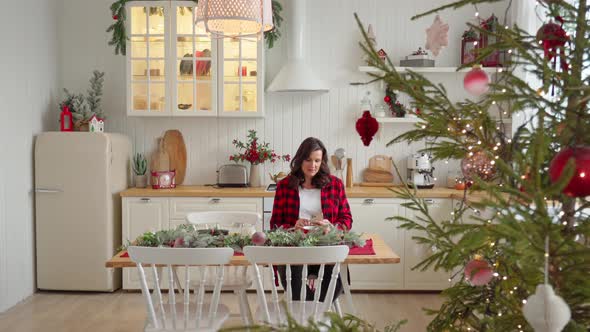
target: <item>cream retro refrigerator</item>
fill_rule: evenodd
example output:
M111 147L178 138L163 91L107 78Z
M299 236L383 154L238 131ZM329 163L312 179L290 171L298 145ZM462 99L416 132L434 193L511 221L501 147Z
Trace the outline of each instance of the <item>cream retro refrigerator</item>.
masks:
M115 134L80 132L45 132L37 137L35 145L36 256L37 276L37 285L39 289L58 290L113 291L121 287L121 275L119 269L107 269L104 264L114 253L121 241L121 200L118 193L127 188L129 175L130 142L126 136Z

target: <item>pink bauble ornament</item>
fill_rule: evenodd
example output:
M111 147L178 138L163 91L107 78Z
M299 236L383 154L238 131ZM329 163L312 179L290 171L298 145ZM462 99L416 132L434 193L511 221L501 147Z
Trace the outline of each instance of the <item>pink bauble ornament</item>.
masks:
M486 72L482 70L480 66L475 66L464 76L464 87L467 92L475 96L479 96L487 92L489 89L490 78Z
M550 178L552 182L557 182L559 179L569 159L574 159L575 165L574 175L570 180L568 184L563 191L566 195L573 197L584 197L590 195L590 147L580 146L563 148L552 160L550 164L549 171Z
M474 155L465 157L461 162L461 169L464 176L468 180L472 180L476 177L478 177L485 181L491 180L494 176L496 172L495 168L491 161L484 152L479 151L472 154Z
M252 239L252 243L258 246L261 246L265 244L266 240L266 234L263 232L255 232L252 236L251 241Z
M493 271L487 261L483 260L474 259L469 262L465 267L464 271L465 279L469 281L473 286L482 286L488 284L491 280L493 276Z

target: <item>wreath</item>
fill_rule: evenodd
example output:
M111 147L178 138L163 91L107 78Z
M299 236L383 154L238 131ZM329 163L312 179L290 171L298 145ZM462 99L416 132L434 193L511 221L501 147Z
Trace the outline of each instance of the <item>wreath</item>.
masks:
M112 37L108 44L115 47L115 54L119 54L126 55L126 46L128 38L125 26L126 14L125 7L126 3L133 0L117 0L110 6L112 17L115 22L109 26L106 32L112 32ZM265 40L266 44L269 49L273 47L276 41L280 38L281 34L279 29L283 20L282 15L281 17L282 5L276 0L272 0L272 9L274 28L264 33ZM197 4L199 0L191 0ZM150 11L149 15L156 14Z

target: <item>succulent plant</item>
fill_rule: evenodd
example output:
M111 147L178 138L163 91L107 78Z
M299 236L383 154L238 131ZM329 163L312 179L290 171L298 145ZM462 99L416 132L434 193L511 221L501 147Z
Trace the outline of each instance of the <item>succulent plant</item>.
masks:
M134 173L137 175L145 175L145 174L147 170L147 161L145 157L142 153L137 153L133 158L133 165L132 165Z

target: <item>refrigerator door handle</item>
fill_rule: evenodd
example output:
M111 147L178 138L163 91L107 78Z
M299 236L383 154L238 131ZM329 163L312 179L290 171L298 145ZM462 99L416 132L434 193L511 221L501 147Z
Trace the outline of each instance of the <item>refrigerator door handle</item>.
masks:
M61 189L54 189L40 188L36 188L35 191L37 193L60 193L64 191Z

